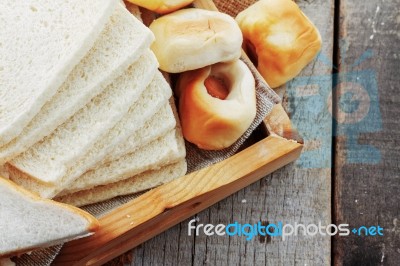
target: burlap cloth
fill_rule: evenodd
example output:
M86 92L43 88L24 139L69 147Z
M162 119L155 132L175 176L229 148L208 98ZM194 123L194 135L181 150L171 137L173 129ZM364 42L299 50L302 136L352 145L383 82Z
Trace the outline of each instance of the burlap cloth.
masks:
M260 124L268 113L270 112L274 104L280 101L279 96L272 90L268 86L255 68L252 63L245 58L241 58L249 67L255 77L256 83L257 109L256 117L250 127L239 140L235 142L232 146L226 149L218 151L207 151L198 149L195 145L186 142L188 169L188 173L210 165L225 159L231 156L241 149L245 141ZM31 266L44 265L50 265L57 255L63 245L59 245L53 247L23 255L19 258L14 260L18 265L27 265ZM104 202L83 207L87 211L96 217L100 217L106 213L138 196L138 195L121 196ZM216 0L215 3L220 11L224 12L234 17L242 10L256 1L249 0L242 1L228 0Z

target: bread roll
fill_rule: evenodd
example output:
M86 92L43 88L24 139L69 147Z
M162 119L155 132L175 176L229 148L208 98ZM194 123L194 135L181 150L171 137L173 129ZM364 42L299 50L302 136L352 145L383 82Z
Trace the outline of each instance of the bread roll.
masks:
M139 6L143 7L147 9L155 12L161 14L172 12L192 3L195 0L126 0L128 1Z
M182 73L178 81L176 91L179 101L179 108L183 134L186 140L193 143L202 149L211 150L218 150L231 146L248 129L255 117L256 113L256 107L255 84L254 77L246 65L241 60L237 60L229 63L220 63L197 70Z
M218 12L192 8L177 11L159 18L152 23L150 27L154 34L156 39L151 48L155 54L160 64L160 69L172 73L177 73L201 68L215 63L232 61L238 59L241 53L241 47L243 39L242 34L237 24L233 18L225 14Z
M304 14L294 2L290 0L260 0L237 15L236 19L243 33L246 52L255 59L258 70L272 88L278 87L296 76L317 54L321 47L321 38L317 29L314 25Z

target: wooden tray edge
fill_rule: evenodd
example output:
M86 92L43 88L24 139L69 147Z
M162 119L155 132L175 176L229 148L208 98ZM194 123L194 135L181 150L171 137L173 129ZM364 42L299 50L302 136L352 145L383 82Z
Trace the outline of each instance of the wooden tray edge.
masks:
M131 249L223 199L298 158L303 147L303 139L293 127L289 117L281 104L276 104L263 123L270 135L266 138L235 155L219 163L182 177L156 188L121 206L100 219L100 229L96 234L89 237L72 241L65 244L54 261L54 265L101 265ZM214 3L209 0L195 0L194 5L205 9L216 10Z
M146 193L114 210L100 219L100 229L96 234L89 237L72 241L65 244L55 261L55 265L100 265L125 252L197 213L256 181L268 174L297 159L302 149L302 144L276 136L270 136L243 151L219 163L179 178L152 190Z
M276 135L286 139L295 141L300 144L304 144L304 140L298 132L293 126L288 115L280 103L275 105L268 116L264 119L263 123L265 127L268 131L270 135Z

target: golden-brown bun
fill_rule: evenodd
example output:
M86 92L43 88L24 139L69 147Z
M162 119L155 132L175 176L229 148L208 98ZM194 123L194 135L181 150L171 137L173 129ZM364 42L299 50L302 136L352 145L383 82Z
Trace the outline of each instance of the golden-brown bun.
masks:
M159 18L150 25L150 28L154 33L156 40L151 47L157 58L160 64L160 69L170 73L178 73L190 70L198 69L215 63L232 61L238 59L241 53L241 47L243 39L242 34L235 20L231 17L220 12L189 8L172 13Z
M236 19L243 33L246 51L249 55L257 57L257 68L261 74L272 88L278 87L296 76L317 54L321 47L321 38L317 29L292 0L260 0L237 15Z
M241 60L237 60L229 63L220 63L200 69L182 73L178 81L176 92L179 99L179 111L183 133L185 139L203 149L210 150L218 150L231 146L248 129L255 117L256 113L256 107L255 84L254 77L246 65Z
M181 8L188 5L194 1L195 0L126 0L128 1L139 6L143 7L147 9L155 12L161 14L172 12Z

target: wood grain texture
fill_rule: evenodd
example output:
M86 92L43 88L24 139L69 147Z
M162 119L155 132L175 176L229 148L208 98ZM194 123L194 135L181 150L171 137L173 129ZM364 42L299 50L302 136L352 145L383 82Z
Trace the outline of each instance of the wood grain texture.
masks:
M372 236L366 237L351 234L351 236L334 238L334 265L400 265L400 153L400 95L399 91L400 77L400 15L399 10L400 0L382 1L341 0L339 32L339 72L337 92L343 97L337 97L338 106L336 117L341 121L352 119L350 124L338 123L335 153L335 209L336 223L349 223L351 227L379 225L384 228L384 236ZM361 96L346 102L344 92L350 92ZM360 107L368 107L369 113L364 117ZM355 110L344 110L356 104Z
M283 101L283 105L305 140L305 151L299 162L291 164L230 196L196 215L200 223L227 224L237 221L241 223L272 222L282 221L292 223L314 223L320 221L326 224L331 223L331 173L330 169L331 159L332 117L328 111L329 99L321 97L331 90L332 81L331 77L332 65L315 60L299 76L299 87L295 81L292 87L287 88ZM248 241L241 237L187 236L188 219L145 243L133 250L132 265L270 265L329 265L331 260L330 253L331 247L330 237L293 237L284 242L279 238L258 238ZM323 41L323 55L332 61L333 41L333 1L318 0L312 1L297 1L303 10L317 26L321 33ZM318 91L318 81L315 77L322 76L323 85L323 94ZM315 98L322 105L318 110L313 107ZM306 164L310 157L316 158L311 165ZM223 1L214 1L220 9L223 5Z
M266 128L270 134L275 134L284 138L294 140L300 143L304 144L304 140L300 135L297 130L293 125L283 106L280 103L275 105L272 109L270 114L264 119L264 124Z
M288 140L275 136L269 136L248 148L221 162L179 178L147 192L131 201L108 213L99 219L100 228L93 236L65 243L55 261L55 265L101 265L110 260L162 232L174 225L223 199L244 187L257 181L266 173L270 173L295 160L300 154L302 145L294 141Z

